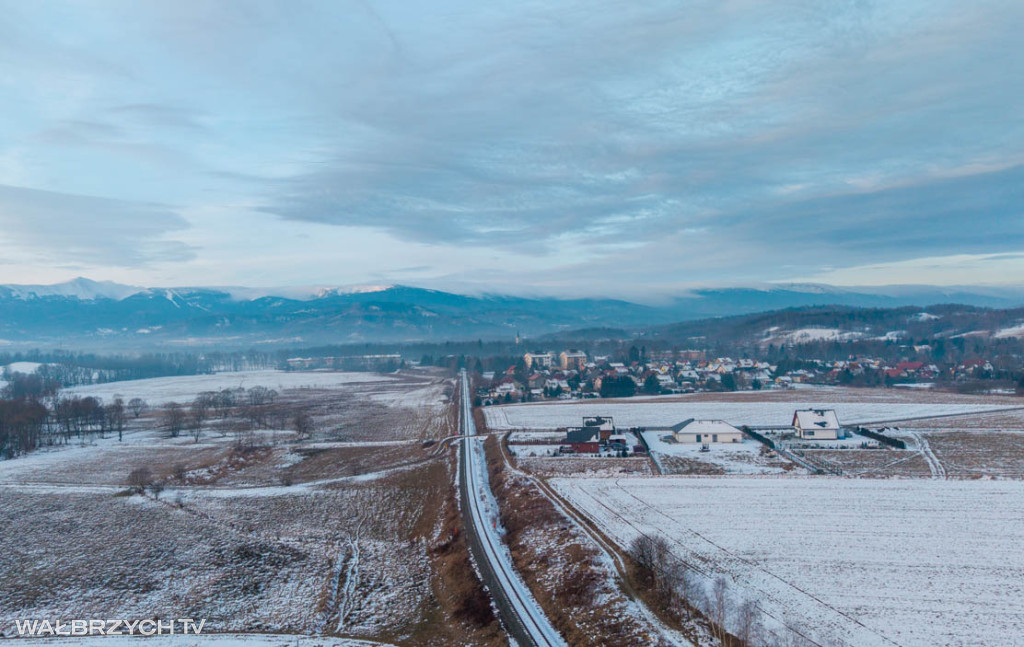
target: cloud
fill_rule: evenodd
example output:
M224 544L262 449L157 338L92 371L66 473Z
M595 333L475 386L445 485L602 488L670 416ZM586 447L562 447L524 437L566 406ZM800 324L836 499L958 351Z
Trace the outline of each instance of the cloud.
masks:
M167 237L170 233L188 226L184 219L168 207L0 185L0 244L8 250L46 262L69 265L82 264L95 266L140 267L159 262L190 260L195 254L191 247Z
M335 236L340 250L352 238L378 245L345 267L345 282L405 271L439 280L529 283L569 291L618 283L617 292L713 281L779 280L926 257L1024 250L1020 215L1024 133L1024 86L1010 81L1024 76L1024 4L1007 0L866 1L644 0L622 3L439 0L428 4L354 0L252 3L242 10L228 0L184 0L172 3L74 3L50 12L11 2L17 20L0 27L1 86L12 99L0 124L0 182L70 194L106 196L119 208L92 208L94 226L133 230L129 212L146 211L159 233L141 231L117 252L140 245L139 258L200 256L204 273L250 266L271 255L299 281L333 280L327 263L308 260L309 240ZM230 215L190 217L192 250L169 243L176 213L149 203L179 203L192 214L243 204ZM8 239L39 227L13 223ZM225 235L217 217L236 224Z
M207 133L208 129L202 124L201 116L187 109L175 106L152 103L138 103L114 106L109 111L114 118L131 120L142 126L159 129L166 128L193 131L200 134Z
M998 165L1019 165L1024 123L1015 108L1024 98L1024 89L1007 84L1007 66L1023 73L1017 33L1024 27L1024 7L1007 3L954 4L834 2L815 10L800 2L769 6L734 2L715 7L701 3L624 5L595 12L581 5L527 6L492 20L477 15L472 36L460 31L442 40L440 24L428 24L412 35L403 20L390 25L389 37L423 60L370 71L372 84L356 70L341 69L338 82L370 90L341 102L335 118L337 140L312 169L272 185L263 209L293 221L376 227L407 240L485 245L557 255L564 240L597 251L614 242L653 243L668 237L684 244L681 251L699 258L707 252L684 245L693 237L724 251L743 241L827 247L831 263L861 262L867 253L890 257L959 245L1004 247L1020 242L1013 219L1020 172L992 173L968 182L935 179L987 159ZM1008 228L1001 242L962 224L965 217ZM756 260L764 264L776 253L765 248Z

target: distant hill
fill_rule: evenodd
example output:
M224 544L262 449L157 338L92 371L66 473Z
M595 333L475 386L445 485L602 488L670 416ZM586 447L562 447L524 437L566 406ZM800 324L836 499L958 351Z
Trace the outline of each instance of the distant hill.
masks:
M472 296L399 285L291 288L146 288L78 279L51 286L0 285L0 343L9 348L50 347L91 350L227 349L384 342L511 339L516 335L595 339L633 335L686 336L709 327L685 322L790 308L811 308L806 314L785 315L797 328L844 328L864 315L842 313L844 308L894 308L955 302L973 306L1004 308L1024 305L1024 292L1019 289L900 287L855 290L810 285L698 290L654 306L613 299L561 299L490 295ZM714 327L723 333L760 335L774 323L755 318L741 325L738 319L722 319ZM914 328L895 321L872 322L870 331L847 331L881 335L896 329ZM943 323L919 322L934 328L955 320L947 318ZM834 306L814 313L813 306Z
M996 309L954 304L943 304L924 307L874 308L858 308L846 306L820 306L787 309L746 315L682 322L645 329L638 336L683 344L688 340L701 340L703 345L726 344L747 344L755 346L794 346L854 341L904 343L916 341L923 344L932 339L1024 339L1024 308Z

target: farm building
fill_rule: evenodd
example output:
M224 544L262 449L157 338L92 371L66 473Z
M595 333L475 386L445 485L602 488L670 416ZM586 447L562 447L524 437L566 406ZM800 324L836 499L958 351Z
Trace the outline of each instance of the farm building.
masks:
M799 438L818 440L834 440L839 438L840 428L836 412L830 409L809 409L807 410L797 410L794 414L793 425Z
M735 427L721 420L697 420L691 418L670 427L677 443L697 443L701 444L722 443L743 443L743 432Z

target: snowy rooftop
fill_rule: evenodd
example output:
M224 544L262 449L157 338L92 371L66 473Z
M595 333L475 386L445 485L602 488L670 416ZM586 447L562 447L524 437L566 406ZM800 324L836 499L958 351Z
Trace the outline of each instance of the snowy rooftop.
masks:
M697 433L704 434L727 433L738 433L739 429L721 420L703 419L705 420L689 419L672 426L671 429L676 433Z
M795 417L794 424L799 426L802 429L814 428L827 429L839 429L840 425L835 411L831 409L809 409L795 411Z

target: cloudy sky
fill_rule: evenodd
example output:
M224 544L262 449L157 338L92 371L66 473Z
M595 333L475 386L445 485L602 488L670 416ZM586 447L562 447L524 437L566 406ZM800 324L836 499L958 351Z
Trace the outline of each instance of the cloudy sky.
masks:
M0 0L0 282L45 283L79 276L148 285L269 285L401 283L458 290L558 294L668 293L692 286L814 280L844 285L1024 283L1024 4L1018 0L648 1L595 2L434 0L428 3L355 1L79 0L75 2Z

